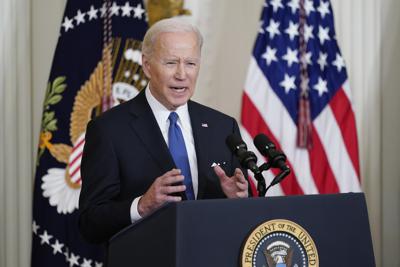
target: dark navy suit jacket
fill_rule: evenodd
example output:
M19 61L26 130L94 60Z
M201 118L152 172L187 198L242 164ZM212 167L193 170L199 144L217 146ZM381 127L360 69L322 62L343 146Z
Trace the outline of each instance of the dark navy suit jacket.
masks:
M110 110L88 123L86 134L86 140L81 167L82 183L82 188L80 196L80 213L79 224L81 233L88 241L98 243L105 242L114 234L131 223L130 212L130 207L134 198L144 194L156 178L176 167L152 111L147 101L143 90L137 97ZM188 101L188 107L193 133L198 166L198 199L219 198L224 198L220 183L211 166L215 162L220 164L229 176L233 175L234 169L240 165L225 143L226 137L233 133L240 135L236 119L192 101Z

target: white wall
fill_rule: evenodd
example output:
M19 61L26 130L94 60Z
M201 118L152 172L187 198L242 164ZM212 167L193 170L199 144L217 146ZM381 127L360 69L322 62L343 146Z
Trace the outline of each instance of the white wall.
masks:
M382 7L382 29L381 70L381 81L380 86L382 93L382 143L381 152L382 156L381 160L382 164L382 208L381 212L382 216L382 257L384 266L400 266L400 233L399 229L400 225L400 185L399 158L400 144L398 136L400 128L400 73L399 69L400 63L400 54L399 50L400 38L400 19L399 15L400 5L400 1L396 0L384 0Z
M367 197L375 252L378 266L400 266L399 254L400 248L400 207L400 177L397 166L400 162L397 156L400 146L396 136L400 129L400 105L399 74L400 58L398 47L400 39L399 20L400 2L396 0L356 0L348 1L332 0L335 13L337 36L348 67L350 83L355 94L355 108L359 134L363 187ZM263 0L203 0L191 5L200 9L202 14L193 14L198 17L206 16L208 23L201 21L200 26L206 38L201 74L195 99L238 118L240 110L240 99L252 47L256 36L261 8ZM65 0L35 0L32 6L32 49L33 109L32 117L34 141L38 139L43 97L57 38ZM37 142L33 142L32 155L35 157Z

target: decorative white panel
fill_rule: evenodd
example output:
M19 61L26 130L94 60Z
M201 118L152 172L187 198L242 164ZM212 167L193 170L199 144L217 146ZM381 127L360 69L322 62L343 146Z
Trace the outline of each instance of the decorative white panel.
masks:
M354 105L358 129L362 185L367 198L371 228L374 244L375 254L378 266L381 258L381 147L381 102L380 83L381 75L380 66L381 60L380 56L381 48L381 32L380 28L381 20L380 10L382 2L373 0L355 0L349 1L333 0L332 3L335 15L335 19L337 38L346 62L351 88L353 93Z

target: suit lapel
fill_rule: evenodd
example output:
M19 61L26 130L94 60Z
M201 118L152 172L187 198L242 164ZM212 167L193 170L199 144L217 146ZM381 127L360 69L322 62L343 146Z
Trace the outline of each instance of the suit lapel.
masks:
M133 130L143 143L147 150L159 167L162 173L164 173L176 167L158 125L153 113L147 101L143 90L139 95L132 100L129 108L132 118L130 125ZM197 198L200 199L203 197L206 184L206 179L207 175L205 171L210 169L210 166L207 166L208 158L209 157L208 152L207 140L211 137L208 129L209 125L207 119L203 117L201 110L197 104L190 101L188 103L188 107L192 128L198 167L198 193Z
M139 95L132 100L130 107L130 112L133 116L130 125L135 132L141 140L144 145L147 149L149 153L158 165L163 173L168 171L175 167L175 165L158 125L153 113L146 99L144 89Z
M211 138L209 129L209 125L207 119L203 117L201 110L197 104L189 100L188 104L188 108L191 122L196 153L198 168L198 193L197 198L201 199L203 196L206 184L206 180L207 174L204 172L210 168L207 164L209 155L208 154L208 148L207 139Z

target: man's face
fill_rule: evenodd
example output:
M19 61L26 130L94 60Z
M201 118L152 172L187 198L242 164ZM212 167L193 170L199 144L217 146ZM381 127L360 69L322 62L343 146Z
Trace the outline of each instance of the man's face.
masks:
M154 97L168 109L173 110L184 104L190 99L194 92L200 65L200 49L197 44L197 37L195 33L191 32L171 32L169 33L162 33L158 35L155 41L152 55L149 57L143 56L143 69L146 75L150 80L150 89Z

